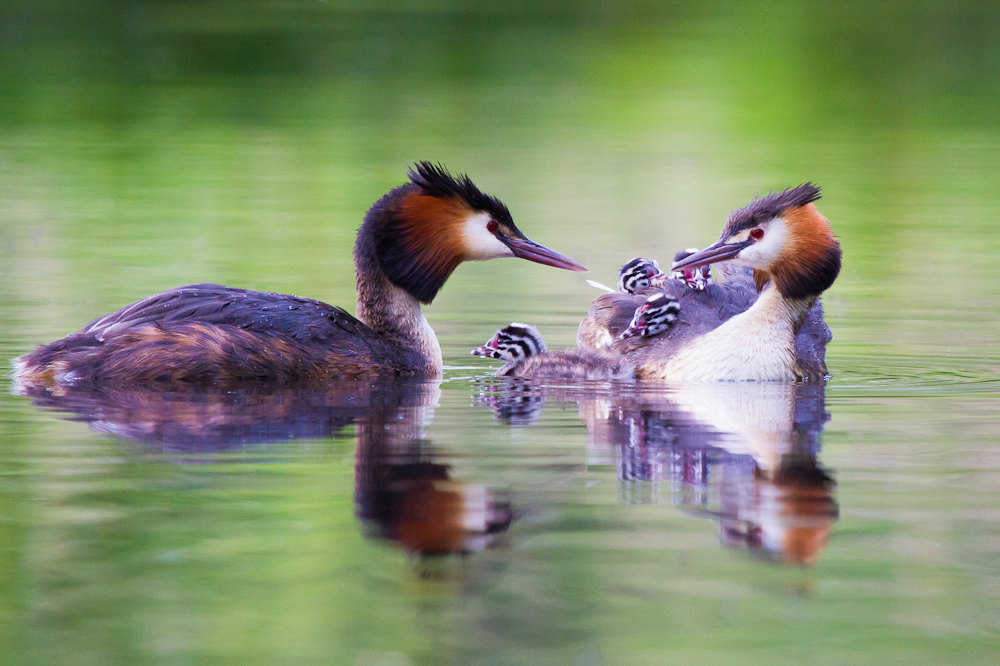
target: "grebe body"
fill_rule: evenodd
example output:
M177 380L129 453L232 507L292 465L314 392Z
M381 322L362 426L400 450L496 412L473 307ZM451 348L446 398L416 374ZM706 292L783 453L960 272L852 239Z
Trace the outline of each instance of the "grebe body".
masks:
M465 176L452 177L443 167L421 161L410 172L410 182L390 191L372 206L359 230L355 251L357 318L337 307L306 298L205 284L178 287L143 299L99 319L66 338L47 344L14 361L15 382L51 384L97 381L214 383L243 380L288 381L370 378L388 376L435 376L442 368L441 349L419 305L431 302L452 271L463 261L515 257L570 270L586 270L571 259L530 241L517 229L505 204L481 191Z
M810 183L759 199L730 215L718 243L675 262L673 271L698 269L715 262L730 262L719 267L723 280L698 291L682 280L668 279L659 287L635 294L604 294L595 301L578 332L578 344L585 349L603 348L622 355L636 367L637 378L679 381L769 381L820 380L826 377L825 348L831 337L818 298L834 281L840 269L841 251L828 223L812 203L819 198L819 190ZM646 302L659 292L675 305L668 331L649 334L648 325L657 322L657 307Z
M634 379L634 372L630 364L621 356L616 357L577 348L549 352L543 338L534 326L515 322L497 331L489 342L470 352L478 356L503 360L504 364L495 375L536 379L558 379L604 381Z

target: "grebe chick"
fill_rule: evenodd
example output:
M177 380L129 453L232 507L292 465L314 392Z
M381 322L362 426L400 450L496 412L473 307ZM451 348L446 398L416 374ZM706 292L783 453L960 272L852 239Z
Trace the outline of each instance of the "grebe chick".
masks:
M668 275L662 271L655 260L638 257L632 259L620 268L618 280L618 290L623 293L636 294L661 287L667 279L680 280L693 290L702 291L711 282L709 266L693 269L677 270ZM674 258L674 264L699 251L697 248L689 248L677 253Z
M421 311L420 303L430 303L455 268L463 261L515 257L569 270L587 270L573 260L529 240L517 229L505 204L479 190L466 175L454 177L442 166L420 161L409 173L409 182L388 192L369 209L359 230L354 251L356 273L357 319L343 310L312 299L205 284L187 285L150 296L97 320L68 337L43 346L14 361L14 378L17 383L49 385L90 381L216 383L242 380L289 381L369 378L381 376L435 376L442 370L442 355L437 339Z
M633 368L622 358L609 356L576 348L549 352L542 336L534 326L515 322L497 331L487 343L475 349L471 353L478 356L503 360L505 364L494 373L498 376L544 379L569 379L602 381L617 380L630 380L634 378Z
M620 292L630 294L635 294L646 291L652 287L661 285L663 280L668 277L660 268L655 260L636 257L627 262L620 268L617 285Z
M629 325L618 337L622 340L637 336L652 337L665 332L676 322L680 311L678 301L661 292L650 295L644 304L637 308Z
M606 294L596 299L578 333L578 343L584 348L601 341L600 331L612 339L609 352L621 354L636 367L636 377L676 381L819 380L826 378L825 347L830 338L818 298L834 281L840 269L841 250L829 224L812 203L820 198L819 188L809 183L758 199L729 215L719 242L676 263L672 270L696 269L715 262L728 262L718 267L724 282L709 284L702 292L684 288L675 280L665 282L661 291L679 302L677 320L667 332L656 336L621 336L644 302L633 295Z
M650 292L664 289L666 284L671 281L682 284L695 291L702 291L711 283L708 266L687 271L675 271L669 275L663 272L655 260L637 257L627 262L620 269L618 279L618 289L622 294L646 298ZM610 310L606 307L602 310L594 311L582 322L578 330L577 343L581 348L599 351L608 348L627 326L629 322L625 321L612 333L609 327L617 317L613 316L605 316L617 311L617 308ZM625 298L610 299L617 305L621 305L631 317L644 300ZM699 250L688 249L675 254L675 262ZM601 303L606 303L610 300L605 298ZM596 286L603 287L597 283L591 283ZM609 288L603 288L613 294Z
M710 265L707 264L698 268L690 268L678 270L674 269L670 274L669 278L680 280L696 291L703 291L711 282L711 272ZM698 248L689 248L677 253L674 258L674 265L686 258L699 252Z

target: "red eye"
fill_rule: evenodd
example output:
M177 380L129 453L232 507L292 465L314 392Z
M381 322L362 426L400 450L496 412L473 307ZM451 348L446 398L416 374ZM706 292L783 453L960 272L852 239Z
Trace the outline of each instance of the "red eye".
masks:
M751 237L756 240L763 238L764 234L764 230L760 228L754 228L750 233Z
M497 231L499 225L496 221L491 219L488 222L486 226L488 232L493 233Z

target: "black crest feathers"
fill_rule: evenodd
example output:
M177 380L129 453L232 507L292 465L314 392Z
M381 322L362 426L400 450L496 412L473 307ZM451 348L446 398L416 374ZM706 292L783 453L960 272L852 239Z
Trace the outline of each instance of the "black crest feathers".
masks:
M453 175L441 164L434 164L428 161L419 161L410 168L408 175L412 183L420 187L427 195L444 198L456 196L464 200L472 209L488 212L500 223L512 223L512 217L507 207L498 199L483 192L464 174Z
M810 182L790 188L758 198L745 207L732 211L728 217L722 233L721 238L727 238L744 230L754 227L777 217L790 208L797 208L816 201L821 198L820 187Z

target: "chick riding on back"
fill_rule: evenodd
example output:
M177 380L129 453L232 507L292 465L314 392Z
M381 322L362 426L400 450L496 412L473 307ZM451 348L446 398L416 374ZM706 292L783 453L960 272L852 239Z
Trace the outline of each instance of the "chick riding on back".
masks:
M729 262L719 267L723 283L709 283L700 291L676 280L666 280L658 290L678 304L668 331L655 335L630 330L631 323L642 323L639 311L652 296L648 291L638 295L606 294L597 299L578 331L578 344L587 349L603 344L610 353L622 355L636 366L636 377L677 381L820 380L826 377L825 346L830 338L817 297L833 283L840 269L841 251L828 222L812 203L820 198L819 188L809 183L758 199L730 214L718 243L675 262L672 271L697 271L713 263Z

